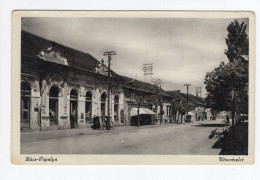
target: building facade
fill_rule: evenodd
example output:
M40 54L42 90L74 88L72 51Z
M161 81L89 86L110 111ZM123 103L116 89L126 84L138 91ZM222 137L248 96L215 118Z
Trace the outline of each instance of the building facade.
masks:
M21 31L21 81L20 85L21 93L21 119L20 117L21 130L40 130L57 129L78 128L91 127L93 116L99 116L101 120L104 120L109 110L110 118L115 124L127 126L132 125L137 125L138 115L140 125L148 125L168 123L179 123L184 121L182 101L184 97L176 92L168 93L158 86L147 83L116 74L115 72L111 71L110 85L110 109L108 103L108 69L103 60L100 62L89 54L62 45L24 31ZM177 111L172 109L172 101L174 98L177 103Z
M91 126L93 116L98 116L104 118L108 113L108 90L106 69L104 65L89 55L58 44L33 35L23 31L22 33L21 77L21 129L61 129ZM110 97L111 117L111 121L121 124L125 123L121 120L120 112L122 112L124 100L122 91L118 85L113 90ZM75 59L83 62L74 64ZM87 65L84 61L93 61ZM116 81L117 77L111 77Z

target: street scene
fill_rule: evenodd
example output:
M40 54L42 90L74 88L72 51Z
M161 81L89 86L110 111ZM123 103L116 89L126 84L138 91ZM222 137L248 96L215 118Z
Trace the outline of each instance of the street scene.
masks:
M249 91L249 18L243 18L112 18L97 17L93 18L45 17L23 17L21 28L21 66L20 99L20 127L20 154L136 154L159 155L248 155Z
M21 154L104 154L135 154L180 155L222 155L231 151L233 147L227 138L224 142L220 142L220 137L215 136L209 139L211 132L218 128L221 132L224 127L219 121L215 122L206 121L207 122L177 125L166 125L148 126L140 128L129 126L131 127L118 127L112 131L100 131L94 132L89 129L79 129L75 131L69 130L65 132L59 131L55 132L51 131L30 133L22 133L21 140L22 144L21 149ZM237 154L247 152L247 146L248 140L242 138L246 138L247 131L241 133L239 137L237 136L238 141L234 143L241 146L245 146L246 149L236 148L239 152ZM224 147L223 143L226 143Z

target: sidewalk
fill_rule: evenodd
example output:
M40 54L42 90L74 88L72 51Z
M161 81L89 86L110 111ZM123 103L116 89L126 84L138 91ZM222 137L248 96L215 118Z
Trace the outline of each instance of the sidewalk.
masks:
M221 151L219 155L248 155L248 123L249 122L245 121L240 124L237 124L231 127L229 131L223 138L219 139L214 146L216 148L221 148Z
M46 140L51 139L55 139L67 137L79 136L92 135L103 134L108 133L106 134L112 133L110 134L117 133L127 131L135 130L139 130L149 128L154 128L170 126L183 125L181 124L165 124L159 125L161 124L158 124L154 125L147 125L138 127L136 126L119 126L115 127L115 130L94 130L90 128L75 129L55 130L42 131L26 132L20 132L21 142L22 143L33 142Z

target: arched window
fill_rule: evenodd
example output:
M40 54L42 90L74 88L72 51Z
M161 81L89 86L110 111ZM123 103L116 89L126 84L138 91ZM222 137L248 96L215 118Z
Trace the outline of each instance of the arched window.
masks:
M118 113L119 109L119 97L117 94L114 98L114 119L117 123L118 121L118 117L119 119L118 115L119 111Z
M115 104L116 103L119 103L119 96L117 94L114 99Z
M58 125L58 102L59 88L55 85L51 87L49 93L49 110L50 122L50 126Z
M92 93L89 91L86 92L85 111L85 119L86 123L91 123L92 113Z
M77 100L78 96L78 94L76 90L74 89L72 89L70 93L70 99L73 100Z
M101 101L104 102L106 101L106 93L102 93L101 96Z
M90 91L87 91L86 96L86 101L91 101L92 99L92 95Z
M55 85L50 88L49 96L54 98L58 98L59 92L59 88Z

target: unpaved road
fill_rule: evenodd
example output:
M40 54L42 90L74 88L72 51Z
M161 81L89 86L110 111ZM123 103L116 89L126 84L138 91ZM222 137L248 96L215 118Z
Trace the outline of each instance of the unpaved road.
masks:
M149 128L144 128L122 131L123 132L112 131L108 133L87 135L80 135L80 134L69 137L56 138L31 142L23 142L21 145L21 153L24 154L158 154L181 155L217 155L220 151L220 149L213 149L212 147L217 140L216 138L210 139L208 137L211 131L217 127L211 126L201 126L194 124L183 124L181 125L164 125L159 127Z

